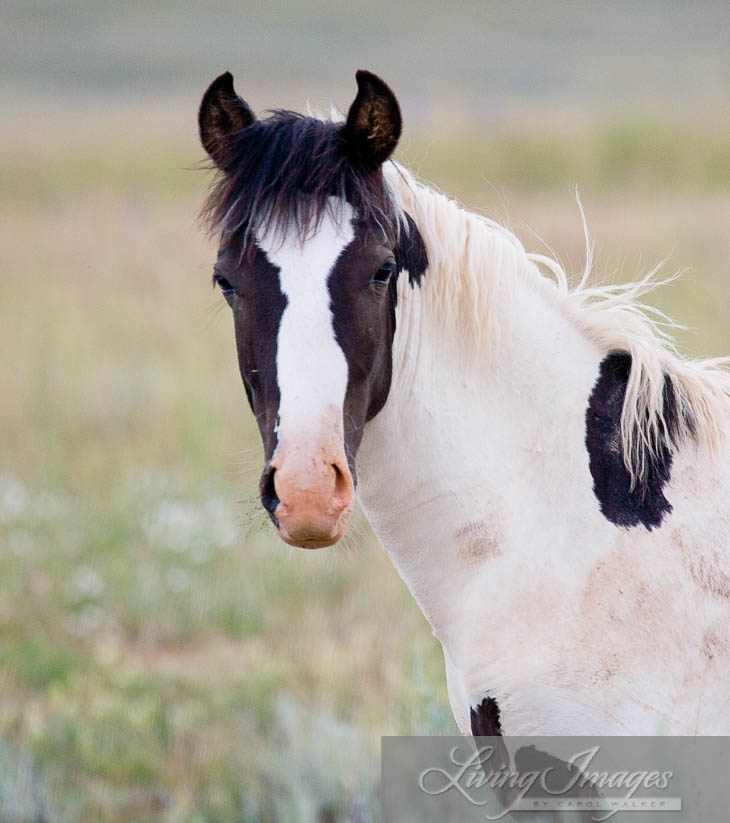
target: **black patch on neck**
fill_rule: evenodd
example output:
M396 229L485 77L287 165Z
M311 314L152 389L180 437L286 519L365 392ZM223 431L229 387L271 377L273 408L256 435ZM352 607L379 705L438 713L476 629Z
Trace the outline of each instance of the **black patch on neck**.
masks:
M408 272L409 282L412 287L420 286L423 277L428 266L428 257L422 237L411 216L405 213L406 226L402 226L395 255L399 272L404 269Z
M502 730L500 718L500 710L497 701L492 697L485 697L480 704L476 708L472 707L470 713L472 736L476 737L481 736L493 737L496 736L502 736Z
M403 270L408 271L408 277L411 288L420 287L428 265L428 255L420 232L409 214L405 213L405 226L400 226L400 233L395 251L397 269L396 276L392 277L389 288L389 295L392 330L394 336L396 326L397 285L400 274Z
M644 479L631 488L631 477L625 465L621 436L621 415L632 364L631 355L625 352L613 352L602 361L598 378L591 395L586 413L586 442L594 492L604 516L617 526L626 528L642 525L651 530L660 526L664 517L672 512L672 507L662 491L670 479L674 449L680 416L679 404L670 379L665 376L664 395L664 412L669 433L658 446L656 455L647 466Z

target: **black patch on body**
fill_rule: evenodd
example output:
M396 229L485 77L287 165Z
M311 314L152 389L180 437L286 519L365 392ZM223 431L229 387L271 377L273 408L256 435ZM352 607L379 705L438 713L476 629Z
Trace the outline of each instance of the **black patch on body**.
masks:
M493 737L494 736L502 736L502 730L500 718L500 710L497 701L492 697L485 697L482 701L476 708L472 707L470 713L472 736L476 737L481 736Z
M647 464L645 476L632 490L630 475L625 465L621 437L621 415L632 364L631 355L625 352L613 352L602 361L598 378L591 395L586 413L586 442L594 492L604 516L617 526L626 528L642 525L651 530L660 526L664 517L672 512L672 507L662 491L670 479L674 449L680 415L679 405L670 379L666 376L664 391L664 411L668 426L668 435L659 444L656 456Z

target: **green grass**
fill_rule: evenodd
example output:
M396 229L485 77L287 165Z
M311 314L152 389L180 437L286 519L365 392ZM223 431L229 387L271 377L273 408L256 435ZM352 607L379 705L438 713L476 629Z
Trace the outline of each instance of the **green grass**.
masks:
M492 128L452 125L433 136L420 135L411 140L406 153L417 160L424 176L445 178L462 192L481 193L486 182L511 190L520 189L534 193L564 191L569 183L606 195L645 194L659 190L669 193L726 192L730 186L730 120L722 112L711 118L678 118L669 113L651 115L639 112L629 115L599 115L582 122L573 117L563 119L554 112L541 123L533 115L523 121Z
M411 598L362 522L344 547L315 553L293 550L272 539L254 496L261 451L237 372L230 317L208 283L215 251L194 225L207 177L190 169L201 158L192 131L178 132L157 115L128 119L129 111L110 111L81 126L78 117L54 118L51 139L11 121L0 153L0 341L4 364L0 378L0 772L7 821L31 820L42 808L50 821L229 823L233 821L337 821L357 806L364 820L375 819L379 735L455 732L447 703L440 649ZM671 253L670 268L694 265L692 275L658 297L663 307L701 331L681 343L698 354L728 351L726 277L730 199L724 120L693 130L675 122L587 122L573 135L522 125L510 132L407 137L402 152L427 178L513 226L532 249L540 246L531 230L548 239L573 271L582 265L581 223L568 186L580 182L591 228L599 243L599 275L635 275Z

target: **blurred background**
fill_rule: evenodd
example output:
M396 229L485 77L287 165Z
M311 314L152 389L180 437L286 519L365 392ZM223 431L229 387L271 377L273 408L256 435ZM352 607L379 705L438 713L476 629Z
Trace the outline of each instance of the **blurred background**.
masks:
M401 102L406 125L398 156L419 175L476 210L510 225L531 251L553 250L570 273L582 270L584 248L574 189L579 186L598 253L597 279L633 279L667 257L665 272L686 269L685 277L652 297L689 329L678 337L683 351L699 355L730 353L728 267L730 244L730 17L726 2L520 2L408 0L397 4L329 0L93 3L88 0L4 0L0 19L0 823L75 821L192 823L377 821L380 735L456 733L447 702L440 647L361 517L344 545L314 553L291 549L271 537L255 497L262 454L238 375L229 312L209 283L216 250L195 222L209 179L197 139L196 108L209 81L228 68L253 108L345 109L355 95L354 69L369 68L390 82Z

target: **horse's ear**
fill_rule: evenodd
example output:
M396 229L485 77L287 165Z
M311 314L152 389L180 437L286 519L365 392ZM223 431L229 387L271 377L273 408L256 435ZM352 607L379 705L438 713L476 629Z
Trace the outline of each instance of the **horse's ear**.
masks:
M367 71L360 70L355 73L359 91L349 110L344 132L347 150L354 161L371 169L376 169L389 157L395 148L401 133L402 122L400 108L395 96L389 87L377 76Z
M230 135L247 127L255 121L255 116L246 102L235 93L233 82L233 77L230 72L225 72L215 79L204 94L200 106L198 119L201 142L207 152L218 167L225 170L226 166L226 153L227 139Z

